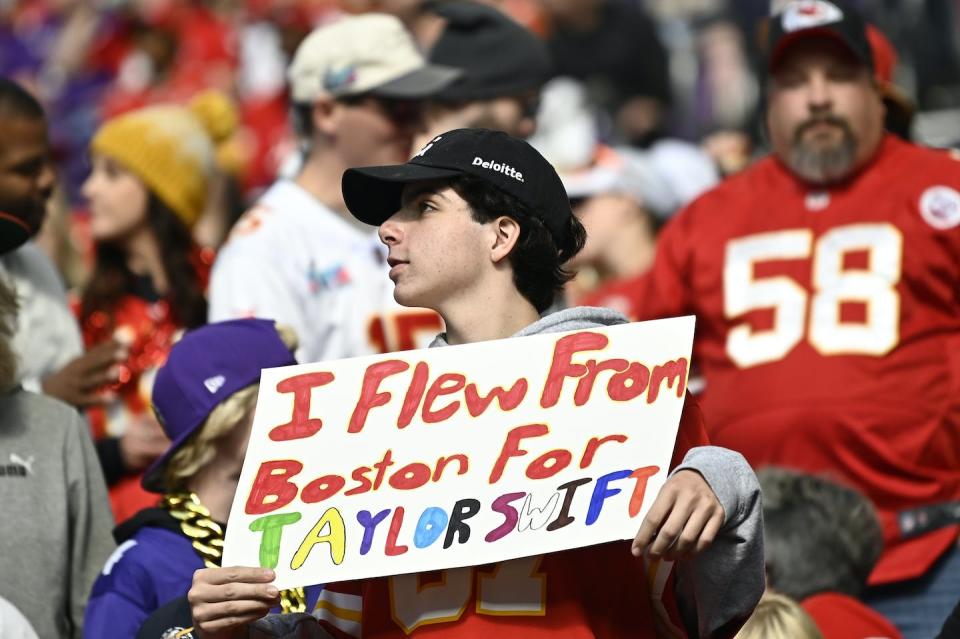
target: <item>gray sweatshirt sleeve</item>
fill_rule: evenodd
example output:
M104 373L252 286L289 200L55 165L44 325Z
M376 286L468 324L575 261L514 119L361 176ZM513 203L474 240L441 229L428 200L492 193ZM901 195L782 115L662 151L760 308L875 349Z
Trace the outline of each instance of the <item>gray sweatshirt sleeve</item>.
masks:
M93 583L115 546L112 536L113 518L109 508L109 502L104 481L86 423L76 412L71 411L75 422L69 425L65 448L66 479L68 483L68 492L70 523L70 582L68 607L74 637L80 639L83 626L83 614Z
M724 523L712 545L696 558L676 563L676 593L681 614L689 630L697 629L698 637L721 638L733 637L752 612L765 589L762 507L760 489L755 473L740 453L719 447L706 446L690 449L682 462L671 474L684 470L693 470L702 475L716 495L725 512Z

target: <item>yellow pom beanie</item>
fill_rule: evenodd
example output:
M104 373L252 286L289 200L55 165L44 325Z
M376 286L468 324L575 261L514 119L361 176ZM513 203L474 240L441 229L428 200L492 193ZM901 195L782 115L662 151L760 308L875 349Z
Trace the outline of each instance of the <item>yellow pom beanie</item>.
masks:
M132 172L190 228L194 225L204 210L208 189L208 181L217 163L217 148L235 132L238 120L237 112L229 99L220 92L208 91L194 97L188 108L172 105L151 106L125 113L104 123L91 141L91 152L112 158Z

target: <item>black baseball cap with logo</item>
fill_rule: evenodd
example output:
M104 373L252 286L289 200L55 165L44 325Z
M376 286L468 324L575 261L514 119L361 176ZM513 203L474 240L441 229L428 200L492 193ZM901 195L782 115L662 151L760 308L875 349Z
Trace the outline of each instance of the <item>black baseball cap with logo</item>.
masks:
M464 175L474 176L516 198L535 212L558 243L565 237L572 212L562 181L550 163L527 142L499 131L474 128L449 131L436 137L405 164L347 169L342 178L342 191L347 208L358 220L378 227L401 208L401 196L404 185L415 182L449 179Z
M873 57L867 34L867 26L862 16L854 9L840 2L829 2L825 0L800 0L787 3L783 10L771 18L768 43L768 70L772 72L787 49L797 42L812 37L827 37L837 41L848 49L852 55L868 67L873 68Z

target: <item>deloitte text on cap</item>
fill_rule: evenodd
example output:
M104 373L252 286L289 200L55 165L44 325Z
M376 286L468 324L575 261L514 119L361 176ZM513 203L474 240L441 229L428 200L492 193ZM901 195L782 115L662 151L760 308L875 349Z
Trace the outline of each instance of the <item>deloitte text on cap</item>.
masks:
M564 239L572 212L563 184L553 167L527 142L498 131L483 129L457 129L436 137L405 164L398 165L349 169L343 174L342 187L345 203L355 218L372 225L380 225L401 208L401 195L405 184L430 180L449 179L462 175L470 175L487 182L532 208L559 244Z
M325 94L340 97L368 93L387 98L417 98L429 96L448 85L461 75L461 71L454 68L427 64L409 34L397 18L383 14L366 14L357 16L349 16L315 30L298 47L288 71L288 79L293 102L300 103L312 102Z
M788 3L779 14L772 17L770 26L768 46L769 58L768 68L772 71L787 48L795 42L812 37L827 37L835 40L844 46L858 59L869 67L873 68L873 58L866 31L866 25L862 17L857 11L838 2L828 2L824 0L806 0Z

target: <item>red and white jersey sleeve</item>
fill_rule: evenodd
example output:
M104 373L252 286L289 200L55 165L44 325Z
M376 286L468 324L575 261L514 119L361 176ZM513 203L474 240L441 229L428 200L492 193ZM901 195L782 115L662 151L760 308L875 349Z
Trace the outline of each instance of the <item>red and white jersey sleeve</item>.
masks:
M864 491L879 508L888 547L872 578L876 584L920 575L958 536L955 525L909 540L903 511L917 506L960 499L960 179L960 163L946 152L922 148L887 136L871 163L849 182L826 190L813 190L796 180L775 158L766 159L696 200L664 230L653 269L633 298L639 320L695 312L698 321L694 357L707 383L701 400L713 443L742 452L755 467L773 463L814 472L827 471Z

